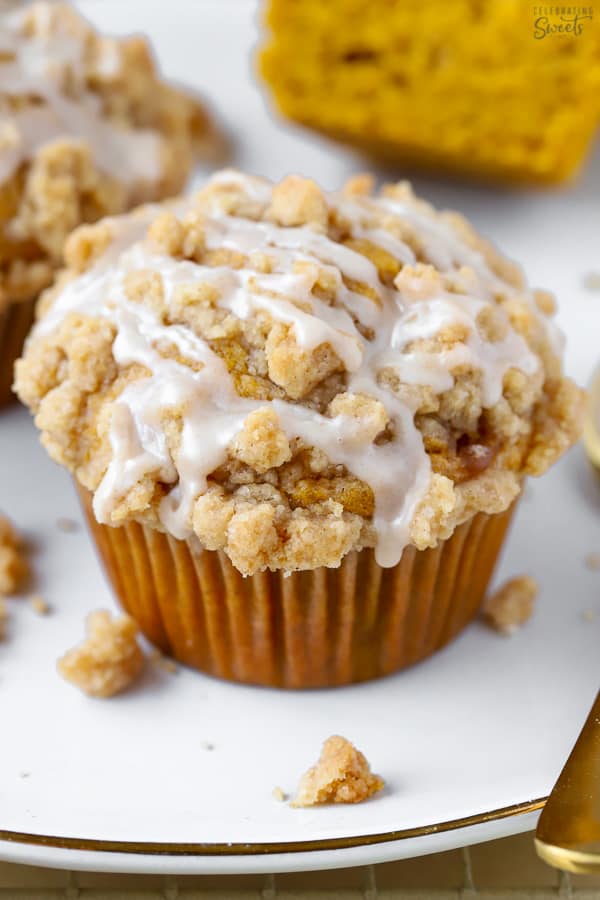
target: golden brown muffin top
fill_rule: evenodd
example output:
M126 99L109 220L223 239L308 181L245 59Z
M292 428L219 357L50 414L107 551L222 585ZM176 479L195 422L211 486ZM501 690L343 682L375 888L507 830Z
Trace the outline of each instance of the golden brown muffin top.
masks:
M50 281L52 270L58 264L66 236L77 225L127 210L139 202L164 198L180 191L197 156L214 142L214 130L199 99L162 82L146 40L136 37L121 39L102 36L66 3L37 2L0 14L0 303L33 295Z
M373 545L381 565L395 565L407 543L421 549L435 545L475 512L500 513L516 498L523 475L541 473L577 438L581 393L561 372L561 340L550 318L555 305L548 293L529 291L520 270L502 257L457 214L437 211L413 195L407 184L387 185L375 196L368 177L354 178L341 192L325 193L311 181L292 175L276 185L229 170L215 175L196 197L77 230L67 243L67 268L43 301L41 318L17 367L16 390L35 413L47 451L93 493L97 520L114 526L134 519L212 550L223 549L240 571L249 574L266 568L290 571L337 565L350 550Z

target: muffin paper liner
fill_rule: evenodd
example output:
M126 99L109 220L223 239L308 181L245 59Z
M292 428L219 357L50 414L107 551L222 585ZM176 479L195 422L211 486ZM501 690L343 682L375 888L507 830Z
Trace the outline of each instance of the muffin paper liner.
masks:
M90 493L80 489L83 507L100 556L118 599L153 644L183 663L220 678L245 683L290 688L307 688L342 685L387 675L426 658L455 637L477 615L515 506L499 515L476 514L436 548L420 551L407 546L398 565L387 570L377 565L371 548L348 554L337 569L320 568L286 576L281 572L265 572L247 577L241 576L222 551L195 552L188 543L132 522L116 528L99 524L93 515Z
M25 339L33 323L35 304L35 299L10 302L6 308L0 312L0 408L17 399L12 390L14 363L21 353Z

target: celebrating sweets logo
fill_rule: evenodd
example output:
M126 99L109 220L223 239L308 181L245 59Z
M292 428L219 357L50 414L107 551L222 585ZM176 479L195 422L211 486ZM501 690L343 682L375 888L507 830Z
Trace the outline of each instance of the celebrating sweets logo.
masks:
M593 19L593 8L589 6L533 6L534 26L533 35L535 39L540 40L550 36L578 36L582 34L586 23Z

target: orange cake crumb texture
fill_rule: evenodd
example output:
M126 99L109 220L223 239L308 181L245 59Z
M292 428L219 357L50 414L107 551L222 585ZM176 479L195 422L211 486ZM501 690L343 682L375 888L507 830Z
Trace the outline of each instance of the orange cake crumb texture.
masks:
M487 600L484 607L484 616L494 629L505 634L511 634L527 621L532 615L539 590L538 584L532 576L522 575L511 578L506 582L494 593Z
M129 617L112 618L110 612L102 609L88 615L86 639L78 646L68 651L58 662L58 671L67 680L89 696L103 698L110 697L127 689L140 674L144 665L144 656L137 640L138 628L135 622Z
M365 757L352 743L342 736L335 735L330 737L324 742L318 762L305 773L301 780L291 805L297 807L306 807L330 803L355 803L362 802L383 789L384 781L380 776L372 773L368 762Z
M390 3L383 0L307 0L296 4L286 0L267 0L266 11L267 37L259 65L281 111L293 120L379 156L410 165L508 181L549 182L564 180L577 169L600 123L600 18L597 11L579 20L579 34L567 33L560 7L540 9L516 0L482 3L477 0L430 0L426 3ZM546 30L558 26L563 33L546 34ZM536 19L548 24L536 28Z

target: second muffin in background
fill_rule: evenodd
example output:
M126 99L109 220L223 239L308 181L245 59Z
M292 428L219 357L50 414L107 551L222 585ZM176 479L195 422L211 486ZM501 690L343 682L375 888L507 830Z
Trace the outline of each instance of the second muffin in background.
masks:
M37 293L51 282L55 270L61 263L64 240L75 226L126 210L143 201L161 199L181 191L196 160L216 146L216 132L199 98L169 85L161 79L146 40L138 37L120 39L103 36L66 3L38 2L0 14L0 405L11 397L12 366L30 326Z
M578 436L582 393L561 371L561 341L550 319L554 306L548 293L529 291L520 270L497 253L456 213L438 213L403 184L389 185L373 196L369 178L357 177L338 193L324 193L310 180L292 176L277 184L227 171L215 175L195 198L109 220L75 233L67 243L67 269L44 298L41 318L17 367L17 390L33 411L50 456L74 472L102 558L122 603L158 647L211 674L246 682L297 687L339 684L380 676L423 658L453 637L477 613L524 476L542 474Z

